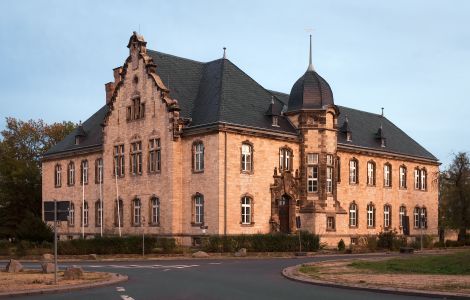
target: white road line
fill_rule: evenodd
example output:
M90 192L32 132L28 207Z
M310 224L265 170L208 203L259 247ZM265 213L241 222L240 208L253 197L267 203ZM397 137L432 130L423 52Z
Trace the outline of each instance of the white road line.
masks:
M124 300L133 300L135 299L131 297L126 295L121 295L121 298Z
M208 264L212 265L219 265L222 263L218 262L212 262Z
M121 287L116 287L116 291L120 292L124 292L125 290L125 288Z
M172 269L170 269L165 269L162 271L168 271Z

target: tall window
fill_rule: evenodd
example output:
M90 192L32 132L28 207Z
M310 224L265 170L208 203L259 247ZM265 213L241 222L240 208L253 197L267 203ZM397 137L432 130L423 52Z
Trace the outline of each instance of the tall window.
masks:
M124 210L123 203L122 199L119 199L119 201L115 201L115 225L117 228L120 224L120 227L123 227L123 222Z
M101 201L98 199L95 203L95 223L97 227L101 226L102 224L102 211L103 213L102 205Z
M356 159L352 159L349 163L349 180L350 184L357 184L358 182L358 162Z
M368 169L367 176L367 184L371 186L375 185L376 179L376 167L374 162L368 162L367 165L367 171Z
M386 187L390 187L391 185L391 166L390 164L386 163L384 166L384 186Z
M415 189L420 189L421 184L420 179L421 178L420 175L420 171L417 167L414 171L415 171Z
M407 170L405 166L401 166L399 169L399 176L400 176L399 180L399 184L400 188L404 188L403 189L407 188L407 183L406 185L407 177Z
M73 186L75 183L75 167L74 162L70 162L68 165L68 176L67 181L69 186Z
M149 140L149 170L151 173L160 172L161 170L161 152L160 139L154 138Z
M89 222L89 210L88 203L86 200L84 203L84 207L82 208L83 210L83 220L82 218L83 224L84 226L88 226Z
M244 172L252 172L252 168L253 160L252 154L253 150L251 145L247 143L243 143L241 149L241 170Z
M354 202L350 204L349 209L349 226L352 227L357 227L357 204Z
M124 149L124 145L118 145L114 146L114 175L121 177L125 175L125 164Z
M291 170L292 166L292 151L287 148L281 148L279 154L279 160L280 158L279 166L279 170L282 171L287 171Z
M331 216L327 216L327 230L331 231L335 230L335 217Z
M421 183L420 188L422 190L426 190L427 186L427 174L425 169L422 169L420 172L421 177L420 182Z
M384 206L384 228L390 228L391 226L391 206L387 204L387 205Z
M193 223L198 224L203 224L204 222L204 200L203 195L199 194L196 194L193 199Z
M424 168L422 169L416 168L415 171L415 189L424 190L428 189L427 188L427 173L425 169Z
M424 207L422 207L420 211L420 215L421 219L420 218L421 224L421 228L426 229L427 227L427 209Z
M70 204L68 220L68 225L70 226L74 226L75 216L75 210L74 203L71 202Z
M333 191L333 155L327 154L326 156L327 160L326 177L326 192L328 193L332 193Z
M134 175L141 175L142 173L142 144L139 140L138 142L131 143L131 148L130 152L131 158L130 164L131 162L131 173Z
M241 204L241 214L242 224L251 224L252 222L252 201L250 197L244 196L246 197L242 197Z
M403 217L407 216L406 215L406 207L402 205L401 207L400 205L399 212L399 221L400 227L403 227Z
M318 175L319 171L318 162L318 154L312 153L308 153L310 154L307 154L307 188L308 192L318 192Z
M371 203L370 202L367 206L367 226L370 227L375 227L375 206Z
M152 197L151 200L151 224L154 225L159 225L160 221L160 205L159 198L155 197Z
M133 225L140 225L141 223L141 202L139 198L133 200Z
M204 170L204 146L202 142L203 141L198 141L193 144L193 170L197 172L200 172Z
M103 162L102 158L98 158L95 162L95 183L102 183L103 181Z
M88 171L89 169L88 164L88 160L83 160L81 163L81 176L80 181L81 179L81 184L88 184Z
M61 166L62 165L59 164L55 165L54 181L55 187L60 187L61 185Z
M335 161L336 161L336 179L339 184L341 181L341 161L340 157L337 157Z
M144 118L145 114L145 103L141 103L141 102L140 98L134 98L131 105L127 107L127 113L126 118L128 121L133 120Z
M415 207L414 210L413 217L414 215L414 228L416 229L420 228L420 209L419 207Z

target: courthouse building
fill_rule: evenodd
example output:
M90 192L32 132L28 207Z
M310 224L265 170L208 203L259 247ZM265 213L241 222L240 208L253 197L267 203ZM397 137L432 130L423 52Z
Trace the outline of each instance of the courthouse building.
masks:
M47 153L43 159L42 201L58 200L71 202L69 221L60 223L59 232L62 239L81 236L142 234L177 237L182 244L190 244L209 234L247 234L277 232L296 233L296 217L300 217L301 229L319 234L322 241L334 244L341 238L347 243L355 243L359 237L389 230L402 231L402 216L409 216L411 235L426 234L437 235L438 188L437 183L438 159L381 114L376 114L336 105L331 87L314 69L311 60L305 73L294 83L289 94L267 90L225 57L204 63L147 49L143 37L134 32L128 43L129 55L122 66L114 69L114 81L106 84L106 101L99 110Z

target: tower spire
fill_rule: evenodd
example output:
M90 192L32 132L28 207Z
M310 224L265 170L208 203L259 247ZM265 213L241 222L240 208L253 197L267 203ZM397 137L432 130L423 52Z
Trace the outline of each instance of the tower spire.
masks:
M312 36L310 33L310 44L309 59L309 63L307 71L314 71L314 68L312 62Z

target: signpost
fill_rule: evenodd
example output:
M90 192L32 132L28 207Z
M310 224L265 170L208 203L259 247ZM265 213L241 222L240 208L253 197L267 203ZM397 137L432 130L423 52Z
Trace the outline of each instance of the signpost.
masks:
M70 202L68 201L57 201L55 198L54 201L44 201L44 219L47 223L47 221L54 221L54 284L57 285L57 221L68 221Z

